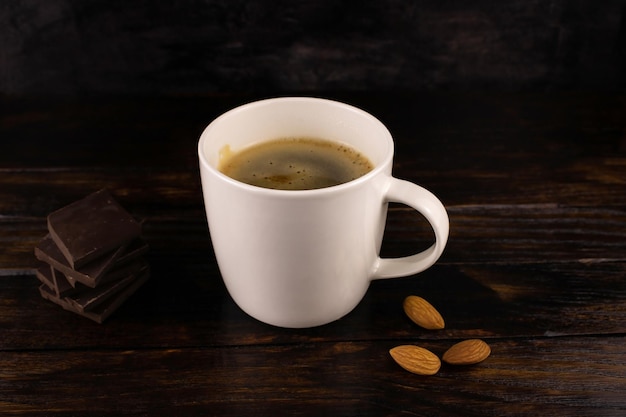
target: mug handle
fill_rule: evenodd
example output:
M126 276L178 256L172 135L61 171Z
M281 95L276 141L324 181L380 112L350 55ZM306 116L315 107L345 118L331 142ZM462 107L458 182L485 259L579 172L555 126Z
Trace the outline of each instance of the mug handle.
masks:
M398 258L378 258L373 273L372 279L381 279L408 276L421 272L433 265L440 257L447 243L449 232L449 218L443 205L437 197L429 191L411 182L391 177L388 188L385 194L385 201L404 204L413 208L422 214L430 224L435 234L435 243L427 249L417 254Z

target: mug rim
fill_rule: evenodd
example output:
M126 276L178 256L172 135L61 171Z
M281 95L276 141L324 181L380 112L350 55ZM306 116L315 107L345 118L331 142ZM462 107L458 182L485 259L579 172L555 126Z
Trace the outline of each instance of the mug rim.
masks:
M369 181L392 164L394 152L394 143L391 133L385 125L376 117L364 110L350 104L331 99L306 96L287 96L285 97L275 97L252 101L232 108L221 114L214 119L205 127L200 136L197 147L200 164L218 178L232 185L243 189L249 192L288 197L301 197L332 193L348 188L355 187L362 183ZM237 113L253 108L271 104L275 102L311 102L324 103L332 106L336 106L360 115L369 119L380 126L386 134L385 139L387 143L387 152L380 162L369 172L355 179L336 185L314 189L296 190L287 190L268 188L249 184L235 179L223 173L208 161L204 151L204 144L208 139L210 130L220 121Z

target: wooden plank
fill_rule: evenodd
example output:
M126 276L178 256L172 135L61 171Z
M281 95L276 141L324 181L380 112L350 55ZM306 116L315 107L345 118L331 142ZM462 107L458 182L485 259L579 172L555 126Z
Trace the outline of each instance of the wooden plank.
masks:
M623 154L617 153L594 156L545 157L545 148L554 143L546 142L534 151L516 160L501 158L483 150L473 151L457 145L453 153L467 156L462 160L452 160L438 153L423 153L416 149L396 158L395 175L426 187L438 196L446 206L558 204L565 206L594 206L601 200L604 207L622 208L626 206L626 165ZM148 204L165 209L174 204L201 204L201 188L195 146L190 144L181 158L186 161L175 167L107 166L76 167L64 166L26 169L10 168L0 169L0 212L4 215L45 215L49 209L80 198L98 188L108 187L127 199L130 204ZM45 178L46 187L40 184Z
M449 206L450 235L448 244L439 264L510 264L546 262L571 262L582 265L600 262L626 262L626 209L606 207L572 207L555 204L519 205ZM156 190L152 193L137 189L138 197L133 191L120 199L131 213L143 222L144 235L153 249L158 249L162 255L172 257L181 252L176 249L180 246L190 253L201 251L211 252L210 243L201 197L196 197L195 203L185 203L186 190L166 189ZM0 274L28 273L36 267L33 251L35 245L47 232L44 214L30 218L9 216L0 218L0 234L4 248L0 255ZM393 206L389 213L382 251L383 256L407 255L422 250L431 244L433 237L430 227L422 217L412 210L401 206ZM49 201L32 210L51 211L65 203L55 204L56 199L49 195Z
M339 321L318 328L297 330L281 329L265 325L249 317L238 308L227 293L210 253L188 252L183 248L177 253L153 253L149 259L152 269L152 278L104 324L99 325L61 309L40 297L37 288L38 282L34 276L0 276L0 321L3 327L0 350L101 348L140 348L256 345L320 341L414 339L431 340L479 337L536 337L556 335L617 335L626 333L626 263L603 263L584 265L556 263L488 265L438 265L414 277L376 281L356 309ZM401 306L404 298L411 294L423 296L439 309L447 323L442 331L426 331L416 326L405 316Z
M436 376L420 376L407 373L391 360L387 350L400 343L416 343L440 355L455 341L448 339L434 341L410 340L313 342L300 344L217 348L80 350L10 351L0 356L0 409L5 416L24 415L151 415L155 413L174 415L240 415L252 412L256 415L282 414L286 412L292 415L384 415L401 413L444 416L523 415L618 416L626 412L626 398L621 390L626 369L623 359L625 338L621 336L610 338L554 337L523 340L518 338L489 340L493 354L482 364L466 367L444 365Z
M508 264L550 262L571 262L581 264L612 261L626 262L626 210L622 208L600 207L574 207L557 204L507 205L464 205L447 207L450 219L450 233L448 245L440 262L458 264ZM383 249L383 254L408 254L426 247L432 242L433 234L425 220L411 209L396 207L389 213Z

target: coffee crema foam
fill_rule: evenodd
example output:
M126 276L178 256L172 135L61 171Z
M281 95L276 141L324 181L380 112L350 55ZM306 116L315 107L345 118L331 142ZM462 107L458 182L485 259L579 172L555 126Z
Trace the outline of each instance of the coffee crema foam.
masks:
M219 170L233 179L252 185L267 188L283 190L306 190L324 188L348 182L358 178L371 171L374 167L370 160L355 149L340 143L318 138L295 137L297 138L279 138L258 143L234 152L227 145L220 152Z

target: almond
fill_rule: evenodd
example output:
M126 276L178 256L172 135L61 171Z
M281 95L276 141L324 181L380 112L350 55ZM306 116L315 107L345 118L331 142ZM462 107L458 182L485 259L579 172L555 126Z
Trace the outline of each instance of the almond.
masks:
M443 329L445 326L444 320L438 311L427 301L421 297L413 295L406 297L403 303L403 308L408 317L416 324L426 329L432 330L439 329Z
M478 339L470 339L458 343L449 348L443 355L443 360L447 363L455 365L469 365L478 363L486 359L490 355L491 351L490 346L482 340Z
M403 345L392 348L389 352L395 362L407 371L420 375L433 375L437 373L441 366L441 361L437 356L428 350L414 345Z

